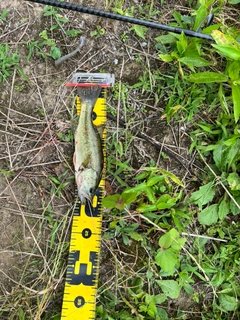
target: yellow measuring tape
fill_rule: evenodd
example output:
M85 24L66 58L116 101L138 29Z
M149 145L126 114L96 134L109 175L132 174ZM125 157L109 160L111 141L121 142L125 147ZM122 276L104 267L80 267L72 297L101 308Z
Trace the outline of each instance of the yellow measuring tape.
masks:
M62 308L61 320L86 320L95 319L96 301L97 286L99 270L99 262L101 238L102 212L102 208L101 204L105 186L105 180L103 172L103 176L93 200L92 204L86 203L85 205L78 202L74 213L72 225L69 253L66 276L66 280ZM104 160L104 171L106 166L106 93L106 88L103 88L93 110L93 125L105 127L102 135ZM78 96L76 102L77 114L80 115L81 104Z

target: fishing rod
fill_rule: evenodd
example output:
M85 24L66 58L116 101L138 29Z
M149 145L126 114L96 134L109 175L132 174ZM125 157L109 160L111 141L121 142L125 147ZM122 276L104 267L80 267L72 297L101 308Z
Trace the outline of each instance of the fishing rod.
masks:
M192 37L199 38L207 40L214 41L213 37L211 35L205 34L199 32L181 28L177 28L165 25L150 21L144 20L122 15L104 11L86 7L81 6L71 3L67 2L63 2L52 0L25 0L32 2L47 5L58 7L60 8L78 12L85 13L97 16L111 19L126 22L133 24L144 26L150 28L158 29L174 33L181 34L182 32L186 35ZM213 15L211 13L208 17L208 21L207 25L210 25L213 19Z

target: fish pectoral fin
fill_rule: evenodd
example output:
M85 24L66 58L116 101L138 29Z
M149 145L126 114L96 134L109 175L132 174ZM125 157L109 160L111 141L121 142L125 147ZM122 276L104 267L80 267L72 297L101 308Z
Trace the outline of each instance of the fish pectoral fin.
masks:
M84 159L80 165L78 170L83 170L87 168L89 168L89 164L91 157L90 155L87 155Z
M102 138L104 130L105 130L106 126L105 124L102 124L98 126L95 126L96 129L101 138Z
M73 158L73 162L75 168L76 166L76 152L74 152Z

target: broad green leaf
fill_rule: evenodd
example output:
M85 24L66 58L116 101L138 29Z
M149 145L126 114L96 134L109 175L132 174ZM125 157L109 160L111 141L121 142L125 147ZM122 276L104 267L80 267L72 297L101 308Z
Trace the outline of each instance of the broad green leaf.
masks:
M156 203L156 199L155 194L152 189L151 187L146 187L144 191L146 194L149 200L152 204Z
M135 31L137 35L143 39L145 39L145 36L147 29L146 27L138 25L135 25L132 27L134 31Z
M172 299L177 299L179 296L181 288L178 283L177 281L173 280L156 280L157 284L159 285L162 290L164 294Z
M211 65L213 64L204 59L200 57L181 57L183 58L179 58L178 60L188 66L188 65L192 65L194 67L202 67Z
M173 228L168 232L172 238L173 239L178 239L180 235L179 236L179 232L175 229Z
M182 22L182 17L180 13L175 11L173 14L173 15L175 19L178 23L180 26Z
M158 209L162 210L163 209L172 208L170 207L174 206L177 201L177 199L172 197L171 196L167 194L162 194L164 195L160 196L156 203Z
M155 37L155 41L159 42L163 44L168 44L176 42L176 37L172 36L174 35L168 34L167 35L163 35L159 36L156 38Z
M235 143L235 144L230 147L228 147L225 151L227 162L227 167L230 168L235 162L239 160L240 141L240 139L237 139Z
M196 30L201 26L202 21L206 18L207 14L207 9L206 5L201 5L196 12L196 17L193 29Z
M199 188L199 190L192 193L190 200L197 204L201 211L202 206L206 204L212 200L215 194L214 188L213 186L213 182L209 182L209 183Z
M143 239L143 237L138 233L134 231L132 231L128 233L130 237L134 240L138 241L142 241Z
M147 186L152 186L158 183L159 181L164 180L164 175L155 175L151 177L147 180Z
M188 81L196 83L204 83L227 82L228 80L228 76L220 73L212 72L200 72L202 73L197 73L187 76L183 77Z
M159 58L165 62L167 62L168 63L173 61L174 60L172 56L169 54L159 54Z
M200 212L198 216L198 221L203 225L211 225L217 222L218 220L218 204L212 204Z
M231 4L239 4L240 2L240 0L229 0L227 1Z
M106 208L115 208L116 205L120 198L120 194L116 194L114 195L110 195L102 199L102 205Z
M178 177L173 174L172 173L160 168L160 172L168 177L174 182L182 187L184 187L184 185L178 178Z
M174 203L158 203L157 205L157 209L161 210L168 209L174 206L176 204Z
M225 34L218 30L214 30L211 35L216 42L218 46L219 45L223 47L232 47L238 49L240 49L240 45L232 36L228 35Z
M122 233L122 238L125 245L128 246L130 242L130 240L128 236L124 233Z
M238 215L240 212L240 195L239 197L235 197L235 200L238 205L236 205L234 201L231 198L230 203L230 211L231 211L233 215Z
M176 252L179 252L182 248L184 245L186 241L186 239L184 238L179 238L175 240L172 242L171 248Z
M165 294L158 294L154 296L155 303L160 305L165 301L166 301L167 298Z
M223 282L225 280L226 276L225 272L224 272L221 270L217 272L213 277L211 281L211 284L215 285L213 286L216 287L220 286Z
M160 320L168 320L169 319L168 316L167 312L162 308L157 308L157 315L158 315Z
M132 203L136 200L138 196L141 192L140 191L136 192L133 192L125 194L125 190L121 195L122 199L126 205L128 205Z
M230 79L234 81L239 80L240 66L240 61L235 61L233 62L228 66L227 71L229 75Z
M235 122L237 123L239 119L240 111L240 85L236 85L232 84L231 86L232 90L232 94L234 110L234 114Z
M182 54L183 54L187 47L187 43L188 44L186 35L182 32L180 36L178 41L177 42L177 48L179 53Z
M236 309L237 307L237 301L236 297L231 296L227 294L221 293L218 294L218 295L220 306L224 311L232 311Z
M236 191L240 190L240 179L239 175L235 172L231 173L230 173L227 178L228 183L231 190L235 190Z
M173 239L173 238L170 233L171 232L168 232L162 236L159 240L159 245L161 248L165 248L165 249L170 247L172 243Z
M157 206L154 204L148 205L144 204L140 204L142 205L138 206L136 210L140 212L146 213L148 212L155 211L157 210Z
M132 188L130 188L124 191L124 193L128 193L135 192L143 191L147 188L147 184L144 182Z
M225 171L228 163L228 157L227 152L228 148L224 145L220 145L216 148L214 149L213 154L213 158L217 167L220 171Z
M229 201L228 202L225 198L225 196L219 205L218 212L219 219L222 220L229 214L230 210Z
M162 270L170 274L171 275L173 275L174 271L174 268L178 261L178 255L175 253L170 249L167 249L163 250L158 250L158 252L155 258L156 264L162 268Z
M212 36L216 42L216 44L212 44L213 47L221 54L222 54L227 57L234 60L239 60L240 58L240 45L233 37L224 34L218 30L214 30L211 35L213 35Z
M235 135L230 138L224 141L224 144L227 146L232 146L236 144L236 140L240 138L240 135Z
M219 52L217 53L219 53L231 59L235 60L239 60L240 58L240 50L229 45L230 46L222 46L214 44L211 45Z
M186 292L190 295L192 295L194 291L193 287L188 283L183 283L183 287Z
M140 174L133 178L133 180L142 180L146 178L149 174L148 172L144 171L145 172L141 172Z

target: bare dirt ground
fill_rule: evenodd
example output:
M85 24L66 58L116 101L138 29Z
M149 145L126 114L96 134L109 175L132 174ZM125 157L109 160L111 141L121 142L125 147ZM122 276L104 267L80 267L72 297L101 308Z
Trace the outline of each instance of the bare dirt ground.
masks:
M0 220L1 231L0 236L0 303L6 314L0 319L21 319L19 314L15 314L21 294L27 293L26 305L34 305L33 301L38 301L38 310L31 309L29 319L40 319L47 308L54 306L58 312L61 305L66 261L59 261L59 256L67 258L71 217L74 200L74 185L72 159L73 151L73 143L70 132L72 116L74 112L74 92L64 87L75 71L98 72L102 70L115 74L116 82L134 85L146 69L163 67L151 42L160 32L148 29L146 40L141 39L128 29L130 25L88 15L65 11L61 13L71 21L65 24L65 29L79 29L88 41L79 54L59 67L55 67L52 57L43 58L35 54L27 61L28 50L25 43L39 38L39 33L46 29L52 37L63 54L70 52L78 45L79 37L74 38L68 37L59 28L55 31L48 31L54 22L48 17L43 17L43 6L18 0L5 0L0 2L0 13L8 8L7 22L0 21L0 42L9 44L10 51L14 52L17 47L22 69L29 81L24 80L17 69L4 83L0 83L0 205L1 209ZM188 162L186 145L189 141L185 132L187 128L184 123L182 128L168 126L164 121L159 122L165 101L154 102L152 98L135 96L134 90L129 93L127 103L133 108L128 115L138 115L134 119L147 134L162 142ZM144 165L151 159L158 160L159 151L135 137L129 152L132 157L131 163L137 167ZM167 5L160 10L161 24L170 21L174 10L187 13L191 10L186 6L188 1L168 1ZM125 121L120 96L109 92L109 108L120 113L120 118ZM173 159L164 160L165 168L183 177L189 173ZM106 5L105 1L75 1L75 3L104 10ZM106 32L99 38L89 36L91 31L96 30L96 26L103 28ZM115 122L109 122L109 133L117 131ZM124 44L121 37L125 31L129 37ZM145 5L146 1L133 1L133 5ZM146 122L144 116L143 108L147 109L149 118ZM61 183L70 182L67 186L61 189ZM51 299L45 299L48 292ZM61 138L62 134L66 138L64 142ZM140 62L135 62L138 55Z

